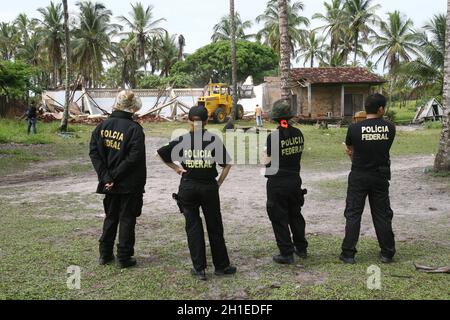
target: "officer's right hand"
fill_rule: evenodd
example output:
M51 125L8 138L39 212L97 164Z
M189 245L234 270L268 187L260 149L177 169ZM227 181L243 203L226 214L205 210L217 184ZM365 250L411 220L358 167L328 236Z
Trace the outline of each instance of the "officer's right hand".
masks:
M107 191L111 191L114 186L114 182L110 182L110 183L105 184L105 188Z
M178 175L182 175L187 172L184 168L180 167L179 166L176 170L176 172Z

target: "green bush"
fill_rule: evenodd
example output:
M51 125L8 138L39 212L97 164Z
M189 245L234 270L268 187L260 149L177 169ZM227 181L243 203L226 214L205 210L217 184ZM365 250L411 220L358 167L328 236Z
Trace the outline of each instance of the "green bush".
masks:
M395 123L397 119L396 118L397 112L395 110L389 109L386 113L385 115L387 119L391 120L390 121Z
M442 122L438 121L429 121L424 123L424 128L427 129L442 129L443 125Z
M229 41L218 41L218 42L207 45L199 49L194 53L188 56L185 61L179 61L171 68L171 75L180 74L189 74L193 76L193 86L201 87L207 84L211 80L214 82L229 82L231 79L231 50ZM262 83L267 73L273 74L273 70L278 67L278 57L271 48L261 44L242 40L237 40L238 81L243 81L251 74L256 85Z

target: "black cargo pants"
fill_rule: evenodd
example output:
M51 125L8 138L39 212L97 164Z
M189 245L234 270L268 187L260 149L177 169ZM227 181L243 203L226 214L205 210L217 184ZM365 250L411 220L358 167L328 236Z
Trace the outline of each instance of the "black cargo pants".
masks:
M357 252L356 247L359 238L362 212L363 214L366 199L368 195L374 226L381 251L381 253L384 257L391 258L395 255L395 242L392 227L393 212L390 206L389 191L389 182L388 178L376 172L368 173L356 171L352 171L349 176L348 181L348 187L345 214L346 221L345 236L342 246L342 251L345 257L354 257Z
M195 270L200 271L207 268L206 249L203 224L200 215L200 208L201 208L205 219L213 261L216 270L222 270L228 267L230 263L224 238L224 232L220 207L219 189L216 181L207 182L184 179L182 179L179 189L178 198L179 196L179 202L186 220L186 230L189 248L193 265Z
M282 256L292 255L296 247L298 251L304 251L308 248L308 243L305 237L305 220L301 213L301 208L304 203L304 195L301 188L302 182L300 177L274 177L268 178L267 185L267 212L272 224L278 248Z
M118 228L119 226L119 240L117 246L117 257L119 261L125 261L134 255L135 233L136 218L140 216L142 212L143 202L143 194L107 194L104 199L104 209L106 215L103 226L103 233L100 239L99 251L101 257L107 257L113 255L113 248Z

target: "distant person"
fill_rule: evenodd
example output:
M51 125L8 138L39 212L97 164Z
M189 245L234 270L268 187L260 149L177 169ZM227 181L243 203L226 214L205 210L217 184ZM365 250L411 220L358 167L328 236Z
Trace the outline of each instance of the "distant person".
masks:
M142 127L132 119L133 114L142 108L141 100L131 91L122 91L118 95L110 118L99 124L92 134L90 145L90 156L95 169L98 175L99 181L97 193L106 195L103 202L106 215L103 226L103 233L100 239L99 251L100 255L99 264L104 265L111 263L115 260L113 250L118 227L119 229L119 240L117 246L117 260L120 268L127 268L136 265L136 259L134 258L135 232L136 219L142 214L144 188L146 183L146 166L145 135Z
M25 114L26 119L28 124L28 128L27 131L29 135L32 131L33 134L37 134L37 121L38 111L35 104L33 102L28 108Z
M302 180L300 176L300 165L304 144L304 137L301 131L291 125L289 121L293 116L289 104L282 100L274 103L271 113L271 119L279 124L278 128L268 136L266 145L267 151L266 175L267 181L267 212L273 228L277 245L280 253L272 258L274 262L280 264L294 264L294 254L303 259L307 258L308 243L305 237L305 221L301 211L304 204L306 191L302 189Z
M389 182L391 178L390 163L390 150L396 134L396 128L392 123L383 119L386 105L386 98L380 94L375 94L368 97L365 103L367 119L354 124L349 127L346 139L347 153L352 160L352 168L348 180L348 185L345 214L346 221L345 236L342 245L342 251L340 258L344 263L355 264L356 247L360 233L361 218L364 210L366 198L368 197L373 221L380 248L380 260L384 263L390 263L396 253L394 235L392 228L393 211L390 206L389 191Z
M257 127L262 127L263 125L262 112L262 108L257 104L255 109L256 123Z
M208 121L208 111L202 106L195 106L190 109L189 120L191 127L190 132L174 140L157 151L163 162L181 177L178 195L174 195L185 218L187 238L193 266L191 273L194 277L202 281L207 281L206 272L207 264L205 240L203 223L200 214L200 208L202 209L210 244L213 263L215 267L215 275L220 276L236 274L236 268L230 264L228 253L224 237L224 232L220 204L219 190L231 170L230 158L220 137L208 132L205 127ZM223 169L218 179L217 165L221 166ZM174 163L176 160L181 166Z

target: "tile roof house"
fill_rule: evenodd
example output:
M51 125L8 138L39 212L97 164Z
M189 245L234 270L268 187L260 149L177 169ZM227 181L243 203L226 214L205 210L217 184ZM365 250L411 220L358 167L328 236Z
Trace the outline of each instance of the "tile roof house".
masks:
M356 112L364 110L364 101L369 94L375 92L376 88L387 82L382 78L372 73L365 68L357 67L345 67L333 68L329 68L297 68L291 69L291 79L290 79L292 90L294 107L297 115L301 117L314 119L327 118L341 118L352 117ZM264 90L264 106L266 111L270 110L272 103L281 97L280 84L280 79L273 77L267 77Z

